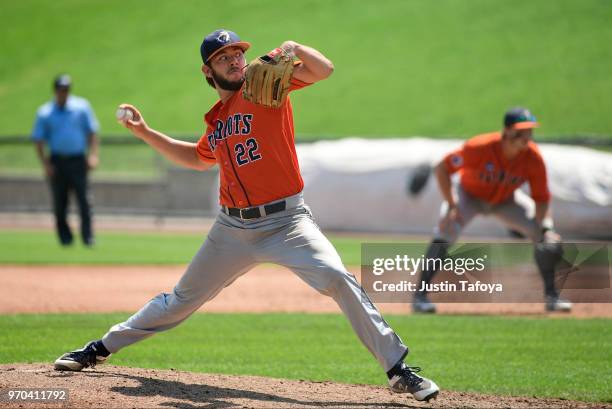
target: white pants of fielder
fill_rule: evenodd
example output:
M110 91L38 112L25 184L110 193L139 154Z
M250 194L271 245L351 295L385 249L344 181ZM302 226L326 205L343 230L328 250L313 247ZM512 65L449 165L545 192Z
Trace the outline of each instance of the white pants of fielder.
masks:
M371 302L354 276L345 269L337 252L315 223L308 207L304 205L302 194L286 198L287 210L253 220L243 220L220 213L210 231L206 240L171 293L162 293L150 300L145 306L126 321L113 326L102 338L103 343L110 352L114 353L126 346L178 325L235 280L260 263L274 263L287 267L317 291L334 299L348 319L359 339L374 356L386 372L408 353L408 349Z

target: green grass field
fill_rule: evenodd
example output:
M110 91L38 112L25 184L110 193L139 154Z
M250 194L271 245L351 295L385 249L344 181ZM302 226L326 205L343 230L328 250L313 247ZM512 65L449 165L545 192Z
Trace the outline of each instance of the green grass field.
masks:
M248 58L254 58L290 38L319 48L334 61L336 70L330 80L299 92L294 98L297 133L305 138L362 135L372 137L424 135L437 137L470 135L499 128L502 114L510 106L518 104L529 106L542 122L541 137L581 134L612 135L612 76L608 75L612 61L612 3L605 0L469 0L429 0L371 2L310 0L279 5L276 1L228 0L221 5L209 1L183 0L178 6L173 2L132 1L128 8L120 0L64 1L24 0L2 3L1 49L4 63L0 67L0 116L2 120L0 135L30 133L36 107L51 97L51 78L59 72L67 71L74 77L74 92L92 100L105 134L126 133L113 118L116 105L127 100L141 107L150 124L163 131L195 135L202 133L202 116L217 96L204 82L200 69L199 45L204 35L220 26L232 29L254 44Z
M411 348L408 363L424 367L424 374L433 378L443 389L490 393L612 402L612 331L609 320L593 319L589 320L487 317L435 316L388 316L388 321ZM386 377L375 361L361 345L341 315L276 314L248 315L242 314L195 314L185 323L173 330L127 348L112 358L113 364L135 367L166 368L213 373L256 375L295 379L330 380L347 383L384 384ZM79 347L90 339L99 338L110 326L127 318L126 314L72 315L0 315L0 363L29 362L50 362L68 349Z
M78 238L73 246L64 248L59 245L52 230L26 231L0 230L0 264L80 264L103 265L132 264L187 264L204 241L205 234L181 233L153 233L99 232L96 237L96 246L93 250L79 244ZM347 265L360 265L360 249L362 238L332 237L330 239ZM368 239L369 242L383 239Z
M96 234L96 246L92 249L83 246L76 236L74 245L64 248L58 243L54 230L0 230L0 264L53 265L71 264L94 265L135 265L140 264L167 265L188 263L205 240L205 233L133 232L123 232L101 231ZM352 236L331 234L327 236L339 253L345 265L350 266L371 265L373 258L393 258L400 253L415 256L424 253L428 240L416 240L397 236L363 235ZM451 255L455 253L459 257L480 257L484 254L491 256L491 266L506 266L525 263L525 254L530 255L532 251L532 244L528 242L515 242L509 246L502 243L487 246L458 244L451 249ZM589 263L607 264L607 252L599 252L588 257ZM580 246L582 252L593 252L606 245L593 243ZM572 261L577 251L572 245L566 248L567 259ZM362 247L364 243L370 244L362 259ZM585 262L581 256L580 262Z
M154 150L142 143L131 145L100 145L100 166L89 175L95 180L115 180L127 179L131 180L148 179L155 179L162 176L165 168L169 163L160 155L156 154ZM35 176L42 177L43 171L33 145L29 144L0 144L0 175L7 176Z
M156 264L167 265L188 263L205 240L205 233L127 232L99 231L96 236L96 245L93 249L82 246L77 236L73 245L69 247L63 247L58 243L54 230L0 230L0 264L16 264L39 265L52 264L117 265ZM326 235L339 253L345 265L356 266L364 264L371 265L374 258L393 258L400 253L415 256L424 253L428 240L416 240L397 236L339 235ZM530 242L515 242L508 245L498 243L490 246L474 244L467 245L459 244L451 249L451 253L459 257L480 257L485 254L491 257L490 265L499 267L525 263L525 254L530 255L533 249ZM608 262L606 252L591 253L606 245L602 242L581 245L579 252L574 246L568 246L565 253L568 260L572 260L580 251L589 253L588 262L604 265ZM362 258L362 247L364 243L369 245ZM582 255L577 261L585 262Z

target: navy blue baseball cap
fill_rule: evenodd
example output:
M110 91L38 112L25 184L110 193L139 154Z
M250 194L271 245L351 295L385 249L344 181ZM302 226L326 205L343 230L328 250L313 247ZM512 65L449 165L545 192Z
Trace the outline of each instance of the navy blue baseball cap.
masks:
M64 88L70 88L72 81L70 76L66 74L62 74L57 76L54 80L53 85L55 89Z
M504 120L504 125L506 128L517 129L528 129L540 127L535 117L528 109L520 107L516 107L509 110L505 113Z
M217 52L229 46L236 46L241 48L244 52L249 49L251 44L248 42L241 41L238 35L230 30L220 29L211 33L205 37L201 45L200 50L201 56L204 63L208 62Z

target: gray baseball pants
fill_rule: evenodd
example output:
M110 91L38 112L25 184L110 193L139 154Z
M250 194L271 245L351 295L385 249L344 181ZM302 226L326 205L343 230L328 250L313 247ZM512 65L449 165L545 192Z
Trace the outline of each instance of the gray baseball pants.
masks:
M350 322L357 336L378 361L386 372L408 353L408 349L396 333L391 329L371 302L354 276L345 269L337 252L313 221L311 211L304 205L302 194L287 198L287 210L252 220L242 220L220 212L204 243L171 293L162 293L150 300L145 306L126 321L113 326L102 338L103 345L113 354L124 347L176 326L186 319L206 302L214 297L224 288L258 264L267 262L286 266L317 291L334 299Z
M541 230L535 220L535 205L533 200L525 193L518 189L514 192L513 197L502 203L493 205L472 196L463 189L459 183L454 185L456 204L464 222L446 226L442 231L438 226L434 230L434 237L445 241L450 244L454 244L463 229L475 216L480 214L487 215L493 215L502 221L507 227L512 229L521 233L536 244L541 238ZM441 205L440 214L441 219L446 215L448 208L448 204L445 200ZM552 219L545 219L543 224L552 228Z
M554 242L554 246L543 246L538 244L543 238L541 228L535 220L535 202L522 191L516 190L511 198L502 203L493 205L472 196L464 190L460 184L454 184L454 193L457 207L462 218L461 222L448 223L443 226L437 226L434 230L434 238L427 249L425 257L429 259L446 258L449 246L454 244L464 227L478 214L493 215L499 219L508 227L521 233L534 243L534 254L537 265L544 282L544 291L546 296L557 297L559 293L555 287L555 267L559 261L563 251L560 243ZM436 271L432 269L426 269L421 272L421 282L430 283L433 279ZM443 201L440 211L440 220L443 220L448 211L448 203ZM544 226L552 228L554 223L548 218L543 221ZM418 292L417 297L423 296L425 292Z

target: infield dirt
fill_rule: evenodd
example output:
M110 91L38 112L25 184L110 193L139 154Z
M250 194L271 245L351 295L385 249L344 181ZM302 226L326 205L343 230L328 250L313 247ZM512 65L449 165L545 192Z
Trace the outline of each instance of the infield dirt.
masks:
M0 314L22 313L105 312L122 312L137 311L150 299L161 292L170 292L184 271L185 266L21 266L3 265L0 271L0 289L11 295L0 304ZM261 265L238 279L224 290L214 299L204 305L200 311L215 312L249 312L253 313L276 312L339 313L339 308L331 298L320 295L287 269L271 265ZM553 317L565 317L570 316L579 318L602 317L612 317L612 304L576 304L571 314L546 314L542 303L467 304L450 303L437 305L440 314L547 315ZM405 314L410 312L410 306L405 303L376 303L382 312L388 314ZM541 280L535 272L529 276L535 289L542 286ZM350 269L359 278L359 267ZM80 288L77 293L72 288Z

